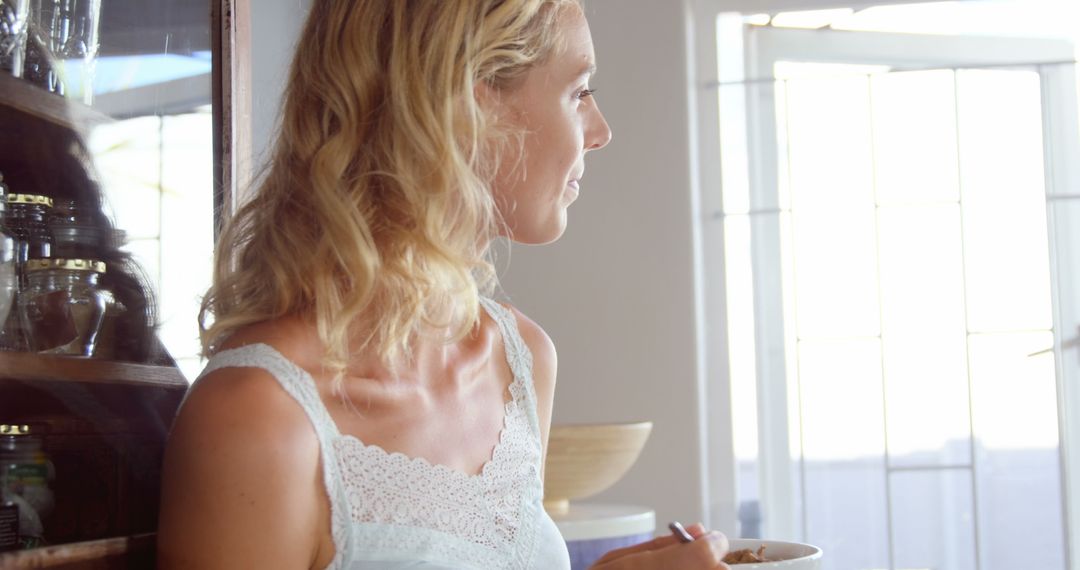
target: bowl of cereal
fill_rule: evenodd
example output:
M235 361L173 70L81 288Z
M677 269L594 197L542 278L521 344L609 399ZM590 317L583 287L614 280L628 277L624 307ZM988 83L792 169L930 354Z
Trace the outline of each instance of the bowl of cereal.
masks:
M734 570L816 570L820 568L823 553L820 548L809 544L773 540L745 539L729 539L729 551L723 560Z

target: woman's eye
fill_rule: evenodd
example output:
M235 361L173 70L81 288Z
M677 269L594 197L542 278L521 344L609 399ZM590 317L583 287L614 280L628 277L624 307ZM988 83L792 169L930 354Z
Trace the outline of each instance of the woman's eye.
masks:
M594 89L585 89L580 91L576 95L578 99L584 99L593 95L597 91Z

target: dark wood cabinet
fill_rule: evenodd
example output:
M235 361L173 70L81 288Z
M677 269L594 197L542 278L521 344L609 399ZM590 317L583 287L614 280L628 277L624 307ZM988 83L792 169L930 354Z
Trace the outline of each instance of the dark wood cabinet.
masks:
M248 131L243 122L251 108L233 89L244 83L233 69L248 49L235 31L246 24L247 3L242 1L239 14L233 0L0 0L4 17L37 10L59 12L84 3L97 11L97 45L86 58L58 51L38 22L37 46L47 45L49 65L59 69L58 79L72 82L58 90L26 68L16 74L0 53L0 172L13 193L49 195L53 189L69 188L72 178L55 175L70 166L30 148L23 133L62 133L78 143L81 161L106 164L114 172L87 172L84 178L107 194L112 191L110 176L128 175L130 184L102 202L126 207L134 226L126 226L123 215L112 215L117 229L142 246L137 252L157 251L151 261L142 263L155 297L188 327L178 333L174 324L147 331L156 345L166 349L141 360L164 363L175 358L190 377L198 362L194 340L196 308L178 305L176 299L195 299L198 287L177 292L177 275L195 272L192 263L209 263L213 229L230 202L236 141ZM44 547L0 552L0 570L31 568L153 568L163 449L169 428L189 384L178 367L0 351L0 424L26 424L40 440L51 469L49 486L56 504L44 522ZM191 202L198 202L212 223L167 226L163 221L191 215ZM154 212L131 206L143 198L138 192L153 193ZM167 154L165 133L180 139L180 150ZM196 182L175 177L177 170L207 174ZM178 135L178 126L195 124L200 137ZM178 190L190 191L195 186L202 193L177 203ZM33 144L48 149L50 136L42 135ZM206 236L191 254L196 230ZM206 163L196 166L188 161L195 154ZM145 220L158 220L155 230L147 230ZM28 51L18 65L29 67ZM179 336L182 350L169 343ZM205 155L189 150L196 147L206 149ZM147 173L161 175L155 180L146 180ZM112 156L96 156L102 147ZM146 149L157 149L155 155L141 154ZM53 144L62 151L72 144ZM147 131L156 138L138 138ZM161 292L167 282L173 292ZM156 170L143 164L157 162Z
M47 547L0 554L0 568L84 567L89 568L152 568L153 534L156 528L162 454L167 431L189 384L176 368L116 362L15 353L0 353L0 416L6 422L27 425L43 439L43 450L53 466L53 477L49 484L55 499L55 509L44 522Z

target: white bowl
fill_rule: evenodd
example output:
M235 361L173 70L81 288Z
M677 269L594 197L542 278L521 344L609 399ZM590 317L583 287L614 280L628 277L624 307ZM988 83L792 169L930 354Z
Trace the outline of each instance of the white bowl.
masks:
M749 549L755 551L763 545L765 546L764 557L774 561L759 563L731 564L732 570L816 570L820 568L823 553L820 548L809 544L761 539L729 539L730 551Z

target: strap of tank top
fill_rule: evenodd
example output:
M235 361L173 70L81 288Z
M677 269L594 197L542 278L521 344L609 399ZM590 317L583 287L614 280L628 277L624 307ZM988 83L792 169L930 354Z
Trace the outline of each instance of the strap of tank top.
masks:
M273 376L287 393L298 402L310 419L320 440L326 439L331 440L340 434L321 399L314 383L309 374L268 344L257 343L219 352L210 359L200 378L220 368L235 367L253 367L265 370Z
M533 383L532 370L532 353L522 338L518 329L516 316L508 309L502 305L490 299L481 297L481 304L498 325L501 332L506 352L506 357L516 381L523 389L524 407L530 428L538 443L542 435L539 421L538 408L538 400Z
M319 395L314 381L308 373L269 345L258 343L219 352L212 356L204 370L195 382L217 369L231 367L251 367L266 370L303 409L314 427L320 446L325 488L330 500L333 541L335 545L335 556L328 568L342 568L347 562L345 557L350 550L348 543L351 538L347 494L341 478L333 442L340 437L340 433Z
M532 356L530 351L521 336L517 324L517 319L511 311L492 299L481 297L480 301L485 310L498 325L504 342L507 360L515 377L531 387L532 381Z

